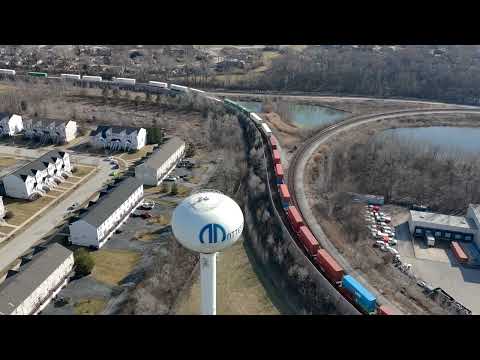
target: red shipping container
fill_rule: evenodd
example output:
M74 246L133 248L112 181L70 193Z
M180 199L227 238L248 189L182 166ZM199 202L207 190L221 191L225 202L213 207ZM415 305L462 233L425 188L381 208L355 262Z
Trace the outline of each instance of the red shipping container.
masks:
M380 305L378 309L378 315L395 315L395 314L391 309L384 305Z
M331 256L325 249L321 249L317 251L316 259L315 257L317 263L322 269L327 274L328 278L335 282L341 282L344 274L344 270Z
M279 186L279 190L282 201L290 201L290 196L287 185L285 184L280 184Z
M272 135L270 138L270 142L272 149L277 149L278 147L278 142L276 138Z
M299 230L299 237L301 241L307 250L308 253L312 256L316 255L318 251L319 245L317 240L306 226L301 226Z
M461 247L459 243L455 242L451 242L452 251L457 259L458 261L463 263L468 262L468 257L465 253Z
M281 161L280 152L277 150L273 150L272 152L273 156L273 160L275 164L281 163Z
M292 226L296 232L298 232L300 227L304 225L303 220L299 212L295 206L289 206L287 210L287 216Z
M283 179L284 175L283 168L281 164L275 164L275 174L278 178Z

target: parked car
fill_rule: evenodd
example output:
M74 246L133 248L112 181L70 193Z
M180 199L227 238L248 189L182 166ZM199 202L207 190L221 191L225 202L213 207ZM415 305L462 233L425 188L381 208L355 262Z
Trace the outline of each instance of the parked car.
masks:
M177 181L178 179L178 177L171 175L167 176L164 180L165 181Z
M122 230L118 229L115 231L115 234L119 234L123 232Z
M148 213L144 213L139 216L143 219L152 218L152 215Z

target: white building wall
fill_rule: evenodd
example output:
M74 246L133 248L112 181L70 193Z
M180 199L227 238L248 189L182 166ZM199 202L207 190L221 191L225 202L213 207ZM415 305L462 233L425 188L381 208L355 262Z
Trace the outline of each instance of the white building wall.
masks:
M3 180L6 195L10 197L16 198L27 199L29 198L33 191L32 186L28 187L24 181L20 178L14 175L7 175ZM29 177L26 180L30 179L29 182L30 185L33 184L33 178Z
M76 138L77 134L77 123L74 121L69 121L67 124L66 128L65 126L65 141L68 142L69 142Z
M73 244L87 247L91 245L94 246L98 246L97 229L88 223L81 219L74 222L69 226L70 232L70 240Z
M23 124L22 117L19 115L18 115L15 114L11 116L9 123L10 131L10 135L12 136L22 131L23 129Z
M3 197L0 196L0 218L4 218L6 210L5 209L3 201Z
M43 283L22 303L10 314L15 315L29 315L33 313L36 308L42 304L48 299L51 292L64 282L65 277L68 275L73 268L74 262L73 252L62 264L47 277Z

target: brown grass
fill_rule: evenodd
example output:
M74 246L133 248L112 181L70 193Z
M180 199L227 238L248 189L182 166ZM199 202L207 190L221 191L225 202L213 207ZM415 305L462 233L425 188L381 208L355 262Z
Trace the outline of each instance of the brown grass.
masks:
M15 229L15 228L8 226L0 226L0 232L7 235Z
M150 144L145 146L141 149L133 153L126 153L119 156L121 158L124 160L128 161L135 160L139 159L145 156L148 152L152 152L153 150L154 144Z
M106 301L102 299L84 299L77 301L74 305L74 310L76 315L94 315L98 314L104 309L106 305Z
M18 161L18 159L10 157L0 157L0 168L4 168L12 166L14 164Z
M155 216L149 219L148 222L150 224L158 224L164 226L170 224L171 218L171 216L169 215L158 215L160 216Z
M71 174L76 177L81 178L87 175L93 171L96 168L92 166L78 165L74 165L74 166L76 169L76 171ZM69 181L76 182L80 181L82 179L77 179L73 178L73 180L70 176Z
M32 201L23 200L21 199L5 198L4 203L7 208L7 210L12 212L13 216L7 220L7 223L14 225L20 225L24 222L30 218L36 213L46 207L56 199L45 197L40 197L39 199Z
M99 281L111 285L118 285L133 269L141 258L141 254L138 252L126 250L100 250L91 253L95 261L95 266L92 272L92 276Z

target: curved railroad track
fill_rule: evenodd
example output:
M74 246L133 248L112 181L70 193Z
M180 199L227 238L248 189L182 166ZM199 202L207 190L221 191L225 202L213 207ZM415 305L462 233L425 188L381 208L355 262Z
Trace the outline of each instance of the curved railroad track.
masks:
M353 274L362 279L364 283L369 283L364 279L350 266L348 262L333 245L329 240L318 223L309 205L304 188L304 173L306 165L309 159L322 142L334 136L340 131L356 127L362 124L375 121L391 119L404 116L444 114L448 113L457 114L480 113L480 108L471 108L460 107L456 108L436 109L415 109L373 114L353 116L320 130L302 144L290 160L287 173L287 182L292 202L300 212L306 224L318 240L321 246L331 253L334 257L344 268L348 273ZM373 291L383 303L392 304L376 291ZM370 285L366 287L373 290Z

